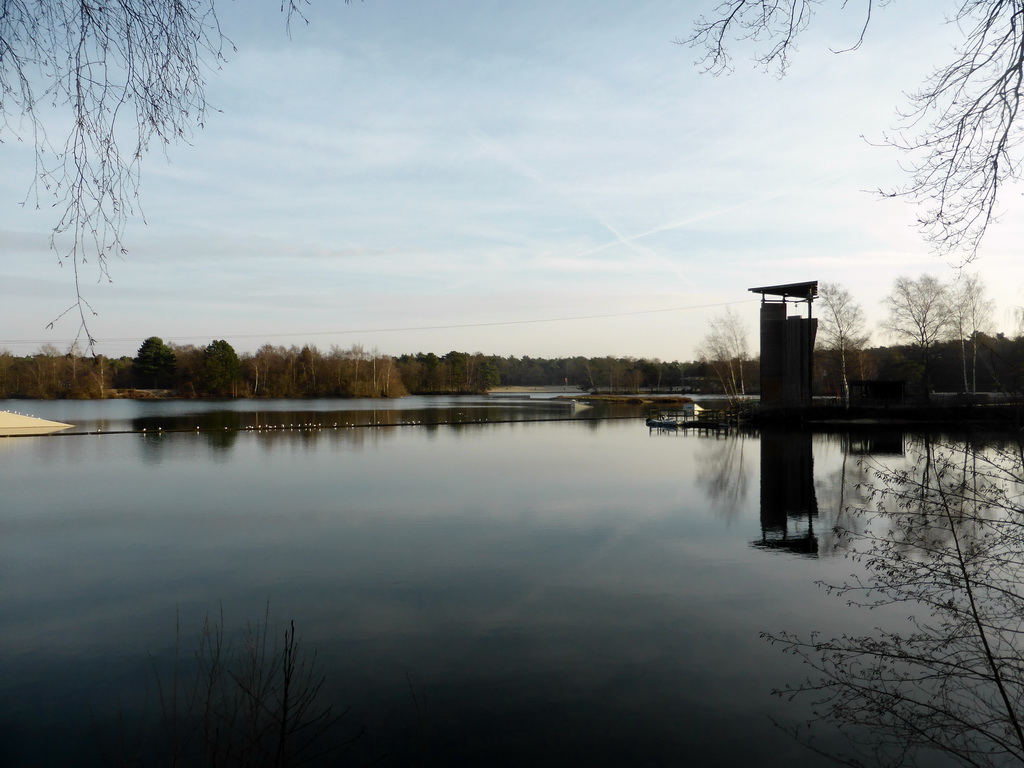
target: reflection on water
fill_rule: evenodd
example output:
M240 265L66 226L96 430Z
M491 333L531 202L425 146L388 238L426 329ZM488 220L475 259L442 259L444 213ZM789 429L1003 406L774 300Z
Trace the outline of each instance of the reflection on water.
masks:
M510 421L577 419L576 412L569 404L560 403L541 408L515 409L506 404L502 406L489 406L467 403L453 406L424 409L393 409L309 411L305 410L243 411L224 411L136 417L130 421L130 431L212 431L235 430L321 432L327 430L365 427L428 426L459 424L498 423ZM592 418L593 414L587 413L586 418Z
M586 406L550 393L542 397L492 398L480 396L409 397L391 400L372 399L244 400L104 400L82 401L0 401L0 409L18 410L30 402L35 416L74 424L74 433L149 432L232 430L310 431L347 428L422 425L497 423L519 421L580 419L600 419L641 416L646 410L643 406L614 403Z
M63 421L145 429L144 433L0 441L4 502L0 510L0 616L0 763L101 764L96 734L116 735L119 714L137 715L154 702L151 666L171 663L177 622L186 636L223 606L229 636L270 603L274 617L295 620L307 648L315 649L327 678L324 693L364 733L345 764L623 765L627 764L811 766L824 765L772 725L798 722L805 712L775 702L768 693L801 671L758 639L762 630L846 628L850 611L813 587L814 580L849 572L850 564L828 557L832 543L823 533L840 516L856 471L840 440L804 434L658 439L637 419L556 420L558 405L493 405L452 400L435 408L376 409L339 401L291 403L272 412L182 404L126 405L104 413L91 404L61 404ZM363 420L398 418L423 423L385 429L306 426L343 414ZM752 542L801 542L799 547L773 547L780 557L766 557ZM479 423L480 413L495 414L503 423ZM270 420L299 427L261 429ZM462 413L462 423L436 423ZM807 558L815 540L819 558Z
M760 477L761 481L760 502L761 537L753 546L768 550L778 550L815 558L818 554L819 544L814 528L818 513L814 482L814 466L812 433L808 430L782 430L765 431L761 436Z
M811 634L787 628L767 635L774 645L804 661L809 673L780 687L780 697L814 704L814 712L803 728L792 729L801 738L812 737L818 726L840 727L850 739L833 753L844 763L854 765L1017 766L1024 756L1024 712L1021 707L1024 613L1024 531L1021 502L1024 485L1024 456L1020 443L955 439L928 434L903 437L906 461L864 457L863 495L852 504L846 521L836 527L841 546L864 570L838 579L826 579L827 591L857 610L871 609L874 625L838 634Z
M905 437L904 432L886 429L879 429L866 432L859 432L844 436L848 444L847 451L850 455L879 457L886 456L905 456Z
M723 436L707 434L698 436L705 438L696 457L699 469L697 476L698 485L707 493L710 502L724 517L733 518L740 514L748 500L753 472L745 452L751 441L746 434L734 433Z

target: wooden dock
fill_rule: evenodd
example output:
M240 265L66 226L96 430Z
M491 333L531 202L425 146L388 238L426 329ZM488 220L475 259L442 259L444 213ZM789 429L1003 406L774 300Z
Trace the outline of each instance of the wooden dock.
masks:
M730 405L720 409L706 409L698 410L669 408L655 409L650 412L648 419L675 421L675 426L649 425L650 429L662 431L692 431L702 434L719 436L749 424L750 409L740 406Z

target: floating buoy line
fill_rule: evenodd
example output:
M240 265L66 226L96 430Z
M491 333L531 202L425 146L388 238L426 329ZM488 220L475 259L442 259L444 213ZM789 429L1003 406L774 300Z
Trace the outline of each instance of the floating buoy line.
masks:
M203 427L198 425L191 427L169 428L109 429L97 428L93 430L65 431L35 436L42 437L118 435L135 434L148 436L169 434L256 433L301 433L363 429L411 427L460 426L581 421L600 421L630 419L637 420L643 416L606 416L600 417L588 416L584 417L562 417L531 419L466 419L426 422L419 420L392 422L350 423L334 423L269 424L263 425Z

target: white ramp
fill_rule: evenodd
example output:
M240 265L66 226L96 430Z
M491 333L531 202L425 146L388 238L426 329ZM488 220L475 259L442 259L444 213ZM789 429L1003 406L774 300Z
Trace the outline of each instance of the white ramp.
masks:
M52 433L71 428L73 425L57 422L5 411L0 411L0 437L14 436L43 435Z

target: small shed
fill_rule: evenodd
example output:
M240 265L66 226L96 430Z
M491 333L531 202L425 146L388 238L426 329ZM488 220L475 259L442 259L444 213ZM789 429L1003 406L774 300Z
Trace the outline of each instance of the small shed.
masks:
M851 405L869 406L900 405L904 403L906 386L906 380L849 380Z

